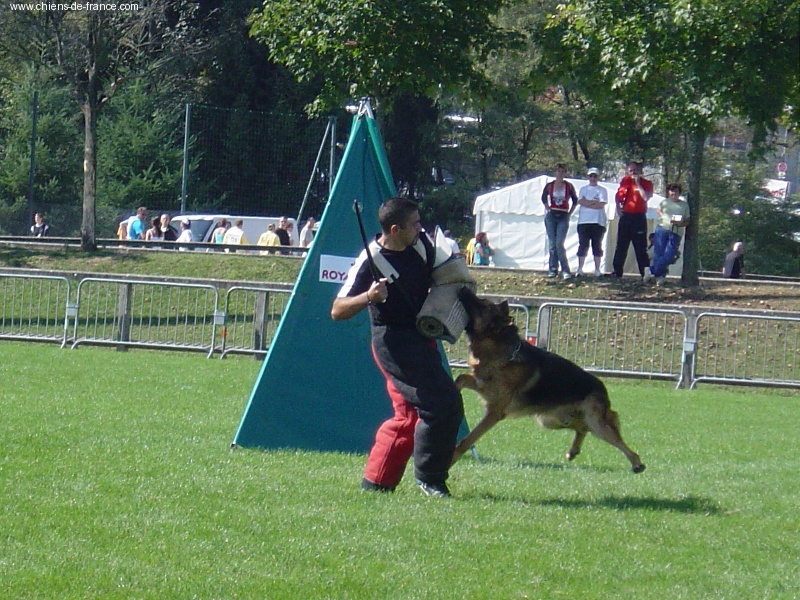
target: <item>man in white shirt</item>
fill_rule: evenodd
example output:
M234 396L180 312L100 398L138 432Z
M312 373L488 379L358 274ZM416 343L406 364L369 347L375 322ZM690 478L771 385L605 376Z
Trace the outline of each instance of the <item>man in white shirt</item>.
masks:
M300 235L299 243L301 247L308 248L313 241L314 237L314 233L313 229L316 222L314 217L309 217L305 225L302 229Z
M452 256L457 257L461 255L460 249L458 244L456 240L451 237L451 231L446 229L443 233L445 241L449 244L450 248L451 248Z
M227 230L223 238L223 244L228 245L249 245L249 243L242 228L243 224L242 218L235 221L234 225ZM227 248L225 252L229 252Z
M590 168L587 173L589 178L589 184L582 187L578 195L579 215L577 229L579 239L577 276L581 276L583 272L583 266L591 243L595 266L594 276L601 276L600 265L603 254L602 243L607 225L606 206L608 201L606 189L598 184L599 172L597 168Z
M181 228L181 232L176 241L177 242L193 242L193 234L190 228L191 226L189 219L183 219L180 224ZM188 249L185 247L179 247L179 250L184 251Z

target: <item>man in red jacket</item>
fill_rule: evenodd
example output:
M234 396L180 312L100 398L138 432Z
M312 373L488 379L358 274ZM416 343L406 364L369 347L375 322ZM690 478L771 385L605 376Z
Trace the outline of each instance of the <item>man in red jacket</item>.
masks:
M653 183L641 176L642 168L641 163L631 162L628 166L628 175L623 178L616 194L616 201L620 215L617 236L617 242L613 260L614 277L622 277L628 252L629 244L633 245L641 277L645 275L645 269L650 267L647 252L647 223L646 219L647 203L653 193Z

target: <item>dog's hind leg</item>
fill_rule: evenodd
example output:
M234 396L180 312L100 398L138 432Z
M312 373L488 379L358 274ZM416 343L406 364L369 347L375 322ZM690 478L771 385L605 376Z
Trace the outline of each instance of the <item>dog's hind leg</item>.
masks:
M608 405L593 398L587 398L587 402L591 402L591 406L586 409L585 418L587 425L593 434L620 450L629 461L634 473L642 473L646 468L637 454L630 449L622 439L619 428L619 421L617 413L610 409Z
M570 461L574 460L577 455L580 454L582 444L588 432L588 429L576 429L575 432L576 432L571 446L568 451L566 455L566 460Z
M589 430L584 418L585 406L581 406L579 411L572 405L564 405L557 408L536 414L536 419L543 428L550 429L571 429L575 431L575 436L571 446L566 454L566 460L571 461L580 453L583 442ZM595 401L591 397L590 402Z
M455 450L451 464L456 463L461 457L465 453L475 444L480 437L505 417L504 413L500 411L487 411L482 418L470 432L467 436L460 441Z

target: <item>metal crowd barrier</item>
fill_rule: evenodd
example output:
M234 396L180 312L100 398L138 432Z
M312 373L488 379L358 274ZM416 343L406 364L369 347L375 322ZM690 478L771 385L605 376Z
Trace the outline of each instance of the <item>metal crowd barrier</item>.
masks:
M290 298L290 291L277 288L264 288L241 286L235 286L228 289L225 299L225 324L222 331L221 357L225 358L228 353L252 354L257 358L262 358L267 352L270 344L275 335L278 325Z
M702 381L716 383L787 387L800 387L800 317L754 315L702 312L696 318L696 346L691 387Z
M203 351L210 357L215 349L216 326L225 320L218 308L219 292L214 285L174 283L160 281L101 278L85 278L78 285L76 305L77 305L72 348L82 344L112 345L122 350L132 347L158 348Z
M690 307L527 298L515 298L510 308L521 332L530 342L561 355L598 374L676 381L679 387L693 388L698 382L800 388L800 314L720 311ZM126 350L132 347L200 351L211 357L218 351L223 359L229 354L249 354L260 360L266 354L290 299L291 287L248 285L228 287L220 309L220 294L227 282L208 283L132 277L93 277L30 274L7 268L0 273L0 339L53 342L74 348L81 344L100 344ZM452 367L466 367L469 346L465 335L454 345L445 344L447 359ZM538 311L535 330L531 329L532 311ZM76 293L70 283L78 280Z
M29 340L61 343L62 348L66 345L68 336L68 312L70 308L71 289L70 282L66 277L31 275L0 274L0 339Z
M599 305L595 303L566 301L562 303L547 302L540 307L538 316L537 345L565 357L591 372L621 376L680 380L682 372L683 342L686 330L686 317L680 309L645 308L630 304L620 305Z

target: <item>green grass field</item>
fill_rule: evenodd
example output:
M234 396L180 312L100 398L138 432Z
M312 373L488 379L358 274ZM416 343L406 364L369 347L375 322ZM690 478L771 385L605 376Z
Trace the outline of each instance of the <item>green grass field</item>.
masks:
M790 392L704 386L691 392L672 390L672 384L607 380L626 440L649 467L643 475L633 475L619 451L591 437L574 463L564 463L570 433L543 431L529 419L502 423L479 443L480 461L467 458L452 470L450 500L424 498L408 476L394 495L369 494L358 491L365 456L292 451L229 450L260 364L250 358L207 360L200 355L84 347L73 351L42 344L0 342L0 442L0 598L396 599L788 599L800 597L800 460L797 450L798 396ZM469 421L475 422L480 409L474 396L465 398Z

